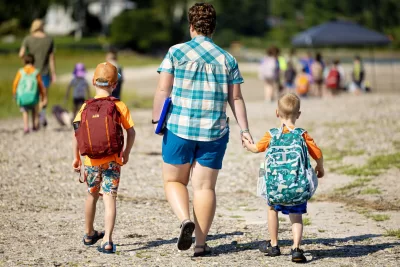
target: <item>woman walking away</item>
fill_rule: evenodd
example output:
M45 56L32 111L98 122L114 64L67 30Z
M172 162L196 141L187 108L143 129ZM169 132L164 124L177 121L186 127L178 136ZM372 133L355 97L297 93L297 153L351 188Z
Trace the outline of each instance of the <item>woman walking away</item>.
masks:
M19 57L22 58L27 54L32 54L35 59L35 65L40 71L40 72L44 87L46 88L46 93L48 96L48 90L51 82L55 82L56 80L55 58L54 53L54 43L52 38L45 34L43 21L39 19L35 19L32 23L29 35L23 40L19 53ZM42 107L40 114L40 121L43 126L47 126L46 112L45 110L47 105Z
M192 233L195 232L195 240L194 257L210 255L212 250L206 245L206 238L211 226L216 208L216 201L215 188L219 171L222 167L222 163L229 137L229 127L226 112L228 102L241 130L242 137L253 143L252 138L249 132L245 105L241 92L240 85L243 81L236 59L213 42L211 38L216 26L216 12L212 4L202 3L197 3L190 8L188 14L190 35L192 39L188 42L175 45L170 48L159 68L160 78L154 99L153 112L153 124L157 123L160 116L165 99L171 95L172 102L168 115L162 143L163 171L164 186L166 197L176 215L181 223L180 233L177 244L178 250L188 250L192 244ZM191 176L193 191L193 209L194 221L190 220L188 185Z
M259 77L264 83L265 101L273 102L273 101L277 96L279 92L279 66L277 57L278 55L278 47L272 46L267 49L267 55L262 59L261 64L259 70Z
M322 97L323 84L324 80L323 78L324 68L325 67L324 63L322 59L322 55L319 53L317 53L315 59L312 64L311 67L312 76L313 80L313 88L314 94L320 97Z

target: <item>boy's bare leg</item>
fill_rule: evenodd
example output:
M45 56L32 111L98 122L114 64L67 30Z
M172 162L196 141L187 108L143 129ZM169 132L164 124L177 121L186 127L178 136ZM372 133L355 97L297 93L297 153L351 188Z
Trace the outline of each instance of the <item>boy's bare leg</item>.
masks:
M163 163L163 169L164 189L166 197L173 211L182 223L185 220L190 219L189 206L189 196L188 192L187 187L189 180L190 171L191 167L190 163L179 165L175 165Z
M289 217L292 224L293 242L293 249L295 248L299 248L301 243L303 231L303 227L302 214L289 214Z
M105 194L104 193L103 198L105 209L105 234L103 240L103 244L106 242L112 242L112 235L115 223L116 215L116 196L113 196L109 194ZM112 246L108 245L104 248L107 249L112 249Z
M23 120L24 127L24 131L28 131L29 129L29 115L27 111L23 111L25 112L22 112Z
M97 201L99 197L99 193L97 192L95 193L91 193L93 194L88 193L87 198L85 204L85 231L87 235L92 236L94 233L94 220L96 211L96 207ZM86 239L87 242L91 241L88 239Z
M279 225L278 216L278 212L273 209L273 207L268 206L268 231L270 236L271 242L271 246L277 246L278 244L278 231Z
M218 174L219 170L206 167L200 165L199 163L195 162L193 165L192 181L193 191L193 207L195 223L195 240L196 246L202 246L206 243L206 238L212 224L215 213L216 207L216 201L215 188ZM199 251L194 250L199 253L201 249L200 248Z
M94 228L93 224L94 222L94 218L96 214L96 207L97 201L99 198L99 193L97 192L95 193L91 193L93 194L88 193L85 204L85 228L86 234L90 236L94 235ZM88 239L86 239L86 241L91 241Z

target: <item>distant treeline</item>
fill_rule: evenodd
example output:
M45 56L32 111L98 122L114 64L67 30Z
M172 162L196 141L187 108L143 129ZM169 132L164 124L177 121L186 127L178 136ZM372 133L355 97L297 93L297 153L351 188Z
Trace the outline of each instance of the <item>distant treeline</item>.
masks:
M300 31L330 20L339 19L354 21L367 27L384 33L392 38L395 47L400 47L400 0L248 0L209 0L215 7L217 11L217 30L213 39L221 46L228 46L234 41L241 41L248 46L262 46L272 43L289 48L292 36ZM186 17L188 8L196 1L188 0L136 0L136 9L125 11L113 20L109 28L108 34L112 43L118 47L130 48L144 52L155 52L163 50L171 45L188 39L188 27ZM17 1L0 1L0 35L12 30L29 28L30 20L39 17L43 17L49 4L55 2L76 7L87 7L89 1L83 0L44 0L38 1L21 0ZM102 32L101 24L86 12L85 29L85 34L93 36ZM7 22L16 18L20 21L17 25L10 23L7 29ZM77 16L78 12L74 12L73 16Z

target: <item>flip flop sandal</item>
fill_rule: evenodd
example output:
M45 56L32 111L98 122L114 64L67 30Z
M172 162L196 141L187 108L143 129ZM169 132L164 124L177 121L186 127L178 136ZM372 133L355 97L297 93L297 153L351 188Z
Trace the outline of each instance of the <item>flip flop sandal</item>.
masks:
M83 240L84 245L88 246L93 245L100 239L102 239L104 236L104 232L102 232L98 233L98 231L94 231L94 234L92 236L88 236L87 234L84 235ZM86 240L90 240L91 241L86 241Z
M202 257L206 256L211 255L212 252L210 247L209 247L206 242L205 245L199 245L195 246L195 250L196 248L203 249L203 251L199 252L194 252L193 257Z
M102 253L109 254L113 254L114 252L114 247L113 242L106 242L100 246L98 246L97 250ZM104 248L108 245L109 245L112 247L109 249Z
M177 246L179 250L187 250L191 247L192 243L192 235L195 228L195 224L191 221L190 220L187 220L183 221L180 227L181 228L180 235L178 239Z

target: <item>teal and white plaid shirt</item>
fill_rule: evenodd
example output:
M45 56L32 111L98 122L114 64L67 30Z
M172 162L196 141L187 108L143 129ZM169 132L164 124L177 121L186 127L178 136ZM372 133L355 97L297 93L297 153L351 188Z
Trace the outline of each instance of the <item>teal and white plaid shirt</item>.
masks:
M175 45L171 47L157 71L160 72L166 72L174 75L174 82L171 96L172 100L172 104L167 119L167 128L179 137L186 139L200 141L211 141L216 140L224 136L228 131L226 111L228 96L228 84L243 84L243 79L238 68L238 64L235 58L227 52L213 43L210 38L203 36L198 36L185 43Z

